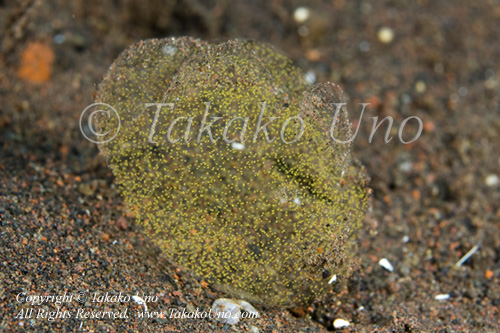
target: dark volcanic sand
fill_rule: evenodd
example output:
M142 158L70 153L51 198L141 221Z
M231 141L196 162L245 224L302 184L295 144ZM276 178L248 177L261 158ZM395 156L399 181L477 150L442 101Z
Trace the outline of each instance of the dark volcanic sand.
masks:
M0 29L2 36L0 55L0 266L0 331L126 331L160 331L175 332L248 331L252 325L262 332L315 332L333 329L332 321L338 317L349 321L351 331L495 331L499 326L500 285L500 193L494 175L500 176L499 116L500 84L500 3L496 1L377 1L307 1L311 11L306 38L298 35L292 12L306 1L209 1L137 1L66 1L58 0L21 8L16 1L0 2ZM79 308L96 311L128 309L129 319L15 319L22 309L57 310L53 303L32 306L16 301L17 294L42 295L104 292L158 296L159 301L147 303L150 310L157 311L178 308L209 310L214 300L225 295L168 261L135 226L113 184L113 178L95 145L82 138L78 123L81 111L92 102L96 86L117 54L133 42L145 38L186 35L219 41L240 37L272 43L290 55L305 71L313 70L319 82L330 80L342 85L350 99L349 107L354 118L358 119L360 102L370 102L354 145L354 154L365 165L372 180L372 209L359 233L358 266L324 301L295 311L258 307L261 319L243 319L235 327L212 320L176 319L137 319L134 314L143 307L132 301L125 303L69 302L59 309L74 312ZM20 77L21 55L34 41L47 45L56 54L51 77L38 85ZM396 136L400 123L408 116L419 116L425 124L421 138L411 145L403 145ZM367 140L374 117L393 116L395 123L392 141L385 145L381 128L370 145ZM382 27L392 28L395 38L385 45L377 35ZM480 248L460 267L454 267L458 260L477 244ZM384 257L395 267L393 272L386 271L377 262ZM449 300L435 300L438 294L449 294ZM411 138L411 121L404 132Z

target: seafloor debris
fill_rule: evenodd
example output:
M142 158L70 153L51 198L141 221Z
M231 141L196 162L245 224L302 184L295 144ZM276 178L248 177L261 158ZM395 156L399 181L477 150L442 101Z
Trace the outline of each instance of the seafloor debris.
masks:
M335 329L339 329L344 328L349 326L350 324L349 322L343 319L339 318L338 318L333 321L333 325Z
M379 260L378 264L387 270L387 271L392 272L393 272L394 269L392 265L387 258L383 258Z
M212 307L212 311L215 319L223 323L231 324L233 325L239 322L240 318L242 317L242 313L246 313L246 316L250 318L259 318L260 316L257 310L249 303L243 300L237 300L222 298L215 301Z

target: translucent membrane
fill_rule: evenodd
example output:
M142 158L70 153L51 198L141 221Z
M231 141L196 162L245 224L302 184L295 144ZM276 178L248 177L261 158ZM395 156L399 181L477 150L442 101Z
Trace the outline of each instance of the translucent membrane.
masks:
M330 136L337 103L343 101L341 88L331 83L309 86L288 58L268 45L236 40L216 45L189 38L170 38L137 43L122 53L110 68L99 88L97 101L112 105L120 114L121 128L114 140L100 145L109 162L128 207L167 256L236 297L271 305L290 306L309 303L326 290L331 276L344 274L351 262L353 232L359 227L367 207L367 180L359 166L351 161L350 144L336 143ZM333 132L335 138L348 139L351 134L346 108L339 108ZM116 118L103 116L97 120L102 133L118 128ZM260 112L262 125L277 116L267 127L268 141L263 131L257 132ZM200 134L205 113L205 126L220 117L210 128L213 141L206 130ZM145 108L145 103L173 103L159 109L154 105Z

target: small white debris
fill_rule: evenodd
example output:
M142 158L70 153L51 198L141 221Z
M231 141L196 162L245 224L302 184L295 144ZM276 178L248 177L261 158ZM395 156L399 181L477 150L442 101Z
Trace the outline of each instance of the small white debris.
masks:
M363 52L368 52L370 49L370 43L367 41L362 41L359 45L359 49Z
M402 242L404 243L408 243L410 238L408 237L410 236L406 235L402 238Z
M435 299L438 300L446 300L450 298L450 295L448 294L439 294L435 296Z
M365 309L364 306L360 306L357 310L359 312L364 310Z
M349 322L343 319L339 318L338 318L334 320L333 325L335 329L340 329L346 327L347 327L351 324Z
M231 145L232 148L238 150L243 150L245 147L246 146L241 143L237 142L232 142Z
M241 300L235 300L222 298L215 301L212 307L212 311L216 314L215 319L221 322L233 325L239 322L242 310L250 314L249 318L259 318L260 316L257 310L249 303L245 301ZM217 315L217 313L220 313L223 312L223 314Z
M383 43L387 44L391 43L394 38L394 32L391 28L387 27L382 27L378 32L378 39Z
M112 243L112 245L114 245L118 243L117 239L116 241L115 239Z
M135 295L136 296L132 296L132 299L139 305L143 305L146 312L148 311L148 309L145 301L140 297Z
M258 328L254 326L250 326L249 331L252 333L259 333L259 329Z
M337 275L333 275L329 282L327 283L330 284L331 284L337 280Z
M313 70L309 70L304 76L304 78L306 81L308 83L312 85L313 84L316 82L316 75L314 71Z
M294 200L294 202L296 205L300 205L301 203L301 201L299 197L296 197Z
M426 86L425 82L419 80L419 81L416 82L415 86L415 90L419 93L423 93L425 92L427 87Z
M242 310L247 312L253 316L255 318L259 318L260 316L257 310L249 303L243 300L236 300L237 304L238 302L242 309Z
M390 272L393 272L394 269L391 263L385 258L383 258L379 260L378 264Z
M306 7L297 7L294 12L293 17L296 23L302 23L308 20L310 16L310 10Z
M490 174L485 178L485 182L487 186L492 187L498 185L499 181L499 177L495 174Z
M475 245L472 249L467 252L455 265L455 267L459 267L466 261L479 249L479 245Z
M176 51L177 51L176 47L168 45L165 45L163 49L163 50L167 55L171 56L175 55Z
M412 171L413 167L413 165L411 161L407 161L400 163L398 166L399 171L407 173L408 172Z

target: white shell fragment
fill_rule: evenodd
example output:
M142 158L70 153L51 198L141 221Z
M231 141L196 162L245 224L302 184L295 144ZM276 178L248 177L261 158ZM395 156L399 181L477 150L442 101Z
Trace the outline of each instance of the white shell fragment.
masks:
M228 299L217 299L212 306L212 310L216 313L216 319L221 322L233 325L239 322L240 318L240 310L241 306L232 300ZM226 313L223 315L217 315L217 314L221 312Z
M492 187L498 185L499 181L499 177L495 174L490 174L485 178L485 182L487 186Z
M334 320L333 325L335 329L340 329L346 327L347 327L351 324L349 322L343 319L339 318L338 318Z
M394 38L394 32L391 28L387 27L382 27L378 32L378 38L381 42L386 44L391 43Z
M415 85L415 90L419 93L424 93L426 91L427 87L424 81L418 80Z
M466 261L479 249L479 245L475 245L472 249L467 252L455 265L456 267L460 267Z
M446 300L450 298L450 295L448 294L439 294L435 296L435 299L438 300Z
M249 303L243 300L236 300L237 303L239 303L243 311L247 312L251 314L256 318L260 317L260 316L257 310Z
M242 310L249 313L252 318L256 318L260 317L258 311L249 303L245 301L241 300L237 300L222 298L215 300L211 310L215 313L215 319L223 323L233 325L238 323L240 319Z
M231 147L234 149L239 150L243 150L245 147L246 146L241 143L237 142L233 142L232 144L231 142Z
M337 280L337 276L335 273L335 276L334 274L328 283L331 284Z
M249 331L252 333L259 333L259 329L258 328L254 326L250 326Z
M139 305L143 305L146 312L148 311L148 309L146 303L141 297L137 296L132 296L132 299Z
M392 272L393 272L394 269L391 263L385 258L383 258L379 260L378 264L387 270L387 271Z
M312 85L313 84L316 82L316 75L314 71L312 70L310 70L305 73L304 78L307 83Z
M296 23L302 23L306 21L310 16L310 11L308 8L304 7L297 7L294 12L293 17Z

